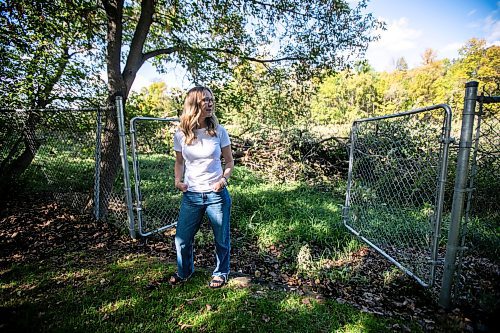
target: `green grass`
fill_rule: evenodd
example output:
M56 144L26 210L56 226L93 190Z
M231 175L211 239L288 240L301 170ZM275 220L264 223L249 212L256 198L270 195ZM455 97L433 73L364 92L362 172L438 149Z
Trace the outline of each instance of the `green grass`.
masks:
M343 198L328 192L323 192L302 183L276 184L271 184L260 178L252 175L245 168L237 168L231 180L230 190L233 198L232 223L251 236L257 238L260 246L264 247L279 243L297 243L312 242L317 245L342 246L349 236L341 222L341 207Z
M70 143L64 142L63 146L59 140L55 143L50 140L40 147L32 163L22 176L21 180L29 190L34 192L51 190L55 192L59 191L64 192L87 192L94 187L95 159L95 155L94 148L90 145L77 145Z
M207 285L209 274L199 270L188 284L173 288L163 283L154 289L146 288L149 283L171 275L176 268L150 255L125 255L117 259L89 258L86 253L60 253L64 260L25 265L12 264L0 272L0 314L6 323L5 329L15 331L89 332L301 332L384 332L398 321L367 314L353 307L330 300L321 300L288 292L274 291L258 284L242 288L233 283L220 290L211 290ZM341 210L344 200L342 183L337 191L324 191L302 183L274 184L242 167L237 167L230 181L230 190L233 200L232 227L237 228L244 238L243 244L255 243L263 254L271 247L280 247L280 261L296 263L289 268L295 273L326 277L332 280L347 281L356 278L356 273L344 266L325 269L322 263L340 258L348 258L362 246L342 225ZM154 206L170 206L171 193L164 189L166 179L159 177L155 183L156 161L150 160L142 175L148 190L151 190ZM389 212L368 211L376 225L382 217L395 218ZM412 211L407 215L424 223L427 210ZM208 235L198 233L196 243L213 243ZM397 273L390 270L383 277L388 284ZM489 240L498 235L498 227L488 234ZM416 332L420 329L415 323L406 323ZM408 232L398 228L390 233ZM416 223L407 226L421 230Z
M382 332L396 322L365 313L350 306L330 300L318 300L313 297L271 290L258 284L243 288L233 283L221 290L212 290L206 285L210 274L198 271L189 283L174 287L164 283L153 289L145 288L149 283L174 272L174 267L147 255L122 257L106 264L94 265L91 260L79 259L68 261L64 267L54 268L43 265L14 266L1 273L0 288L1 312L14 312L4 329L16 331L87 332L281 332Z
M93 332L339 332L383 332L399 321L365 313L349 305L290 292L272 290L263 285L238 286L234 280L225 288L218 290L208 289L209 273L199 269L189 283L176 287L163 283L152 289L147 287L149 283L167 277L175 271L174 265L161 262L159 258L149 255L123 255L115 259L99 257L93 258L91 252L60 253L38 264L12 264L0 272L0 313L4 319L2 329L9 331ZM264 253L270 245L281 246L283 259L296 262L303 255L300 264L307 266L312 275L320 268L322 260L347 256L361 246L342 226L340 216L342 197L337 194L319 191L299 183L283 185L270 184L246 169L237 167L231 181L230 189L233 199L232 226L239 229L246 243L256 243ZM330 278L349 280L352 272L329 270ZM324 254L309 257L307 251L316 248L329 248ZM207 235L197 234L196 244L212 242ZM297 264L297 272L302 268ZM413 327L418 330L416 322Z

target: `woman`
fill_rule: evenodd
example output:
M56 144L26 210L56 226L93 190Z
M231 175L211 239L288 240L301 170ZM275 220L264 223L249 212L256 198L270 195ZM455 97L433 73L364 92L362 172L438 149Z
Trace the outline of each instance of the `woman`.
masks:
M194 87L188 91L184 104L183 112L180 118L179 128L174 136L174 148L176 155L174 171L175 175L175 187L183 193L175 239L178 271L170 279L170 284L177 284L186 281L194 272L193 249L194 237L200 226L204 213L206 213L210 221L214 235L216 250L216 264L209 286L213 288L220 288L227 282L229 273L230 259L230 217L231 199L227 188L228 180L231 175L234 165L228 133L218 122L214 112L215 106L212 91L206 87ZM224 159L225 165L224 170L221 163L221 154Z

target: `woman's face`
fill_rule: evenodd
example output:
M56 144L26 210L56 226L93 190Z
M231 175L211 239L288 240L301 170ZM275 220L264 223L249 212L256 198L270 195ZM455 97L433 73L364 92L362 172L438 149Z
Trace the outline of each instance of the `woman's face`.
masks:
M201 101L200 102L201 110L199 116L199 121L200 123L207 118L208 118L212 117L214 110L214 100L212 95L210 91L206 90L203 90L203 96Z

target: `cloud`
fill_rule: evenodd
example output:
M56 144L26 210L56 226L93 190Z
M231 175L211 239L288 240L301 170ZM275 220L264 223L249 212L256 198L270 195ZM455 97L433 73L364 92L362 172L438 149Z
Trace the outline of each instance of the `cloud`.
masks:
M464 42L452 42L441 47L436 50L438 57L438 59L442 59L446 58L451 60L452 59L456 59L458 56L458 50L464 46Z
M419 30L413 29L408 26L409 21L406 17L402 17L392 22L387 26L387 30L382 32L380 40L376 44L380 47L387 48L394 51L414 49L417 45L416 41L423 33Z
M367 51L367 58L372 66L378 71L385 70L390 70L394 68L394 64L399 57L404 57L409 65L412 65L413 60L418 61L419 57L417 54L416 59L414 59L418 46L418 39L423 35L421 30L410 28L409 21L406 17L402 17L392 21L387 25L387 29L384 31L376 31L380 35L380 39L370 45ZM384 20L382 17L380 20Z
M486 38L485 38L488 44L494 44L499 42L500 40L500 21L497 20L491 15L484 19L484 24L483 28L486 34Z

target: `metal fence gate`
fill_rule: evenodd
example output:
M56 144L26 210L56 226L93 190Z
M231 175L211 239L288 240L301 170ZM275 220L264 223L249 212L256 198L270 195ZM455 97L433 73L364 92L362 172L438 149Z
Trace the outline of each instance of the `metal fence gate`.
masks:
M468 268L462 265L467 258L464 250L468 249L477 252L487 252L496 259L500 253L500 240L498 236L500 205L500 96L478 95L478 82L472 81L465 85L464 109L457 122L460 128L452 132L461 138L451 147L451 109L445 104L391 115L358 120L354 122L351 133L348 182L343 217L344 225L351 231L424 286L436 285L440 280L439 302L442 307L449 308L453 298L467 298L467 283L461 273ZM448 169L448 159L452 165Z
M147 236L175 226L177 221L180 202L182 195L174 186L174 165L175 157L173 147L173 137L176 129L178 118L172 118L136 117L131 120L130 125L134 178L135 196L138 232L142 236Z
M442 104L391 115L358 120L354 122L351 133L350 158L346 199L343 214L344 225L351 231L424 286L431 286L435 280L436 268L442 257L443 240L441 236L445 182L447 174L448 151L451 140L451 110L448 105Z

